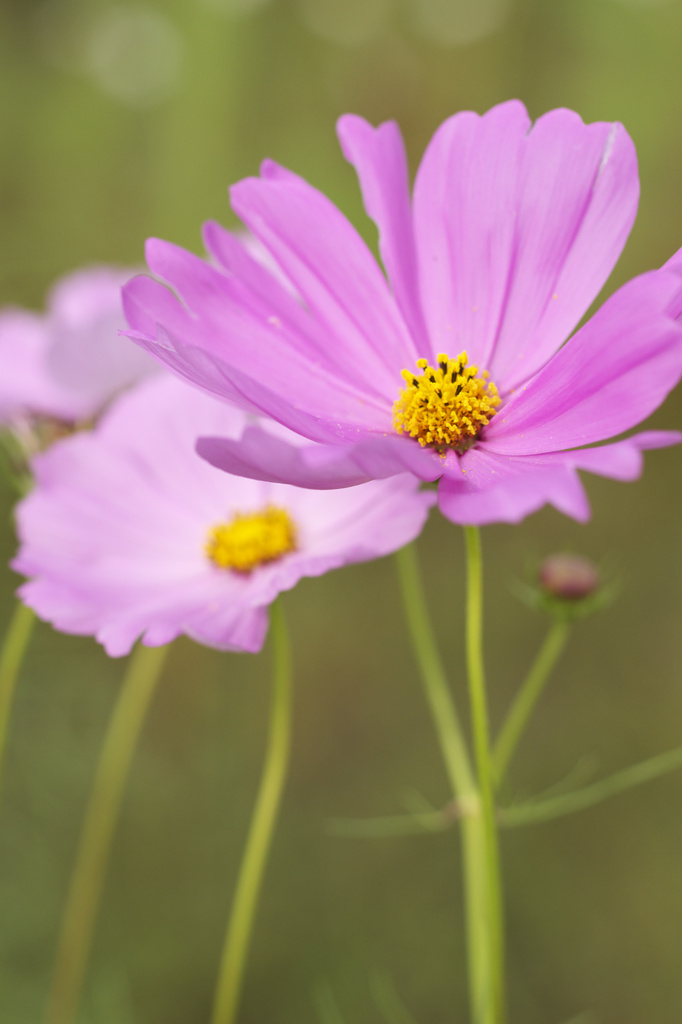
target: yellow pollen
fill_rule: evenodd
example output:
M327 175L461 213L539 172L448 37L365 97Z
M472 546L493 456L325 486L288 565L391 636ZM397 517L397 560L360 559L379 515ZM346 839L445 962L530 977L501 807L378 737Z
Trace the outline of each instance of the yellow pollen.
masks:
M407 385L393 406L395 430L418 440L420 445L434 448L442 453L451 448L463 451L472 445L482 429L495 414L501 402L495 384L488 380L487 370L479 375L477 366L468 366L467 352L462 352L455 360L444 354L439 354L437 367L430 366L425 358L417 360L421 375L403 369L402 376Z
M260 565L274 561L295 550L297 545L296 528L287 511L273 506L267 506L264 511L246 514L238 513L227 523L221 523L211 528L205 550L208 557L220 568L231 569L241 573L248 573Z

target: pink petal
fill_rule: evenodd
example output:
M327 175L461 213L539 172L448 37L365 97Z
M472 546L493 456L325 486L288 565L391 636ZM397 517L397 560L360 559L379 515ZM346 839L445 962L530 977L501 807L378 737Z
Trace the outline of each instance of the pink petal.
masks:
M515 228L514 210L523 142L531 122L524 107L518 100L494 108L481 118L470 112L459 113L442 124L431 139L419 167L414 188L414 218L422 300L431 339L431 358L443 351L454 356L465 349L472 361L487 366L506 302Z
M672 271L682 278L682 247L663 265L663 269ZM682 319L682 287L681 285L679 293L671 305L669 312L676 319Z
M460 460L461 475L452 472L442 478L439 488L439 508L449 518L456 523L481 525L494 522L518 522L547 503L552 504L562 512L582 522L589 518L589 506L576 470L584 470L621 481L631 481L640 477L643 466L642 451L682 443L682 432L647 431L615 443L593 448L522 457L505 457L481 448L469 450Z
M569 110L554 110L538 120L532 130L523 105L514 100L494 108L481 118L471 113L458 114L440 126L426 152L415 183L415 218L423 300L435 351L467 351L472 361L489 369L500 390L508 390L537 371L566 338L601 289L625 243L636 213L638 184L634 146L619 124L585 124Z
M254 354L258 341L271 348L280 345L284 337L293 348L317 364L321 361L338 370L333 358L329 358L328 340L291 294L283 288L281 281L256 263L235 238L228 250L229 233L207 224L204 232L214 248L218 244L222 258L232 260L227 273L177 245L156 238L148 239L145 248L148 265L153 272L172 286L185 304L200 330L196 341L228 362L235 354L234 349L243 349L242 360Z
M673 320L667 311L680 289L679 277L669 271L654 271L632 280L612 296L600 309L530 382L517 391L485 429L484 446L494 452L518 455L557 451L597 442L622 433L638 423L657 408L682 375L682 327Z
M414 539L423 525L435 495L420 493L414 476L404 473L386 481L373 481L341 491L311 491L236 477L215 470L194 454L195 437L203 432L238 438L245 421L244 413L188 387L168 375L160 375L116 400L92 432L78 434L59 442L32 462L37 485L16 509L21 546L13 567L35 578L21 588L21 597L40 614L66 632L95 635L111 655L125 654L140 635L147 645L166 643L182 632L220 649L258 650L267 629L265 606L281 591L292 588L303 576L315 576L342 565L383 555ZM247 575L217 568L206 555L206 544L213 526L241 513L259 510L273 504L288 511L297 529L297 549Z
M324 444L293 447L259 427L248 427L240 440L235 441L222 437L200 437L196 446L197 453L212 465L227 472L252 479L285 483L307 488L322 489L346 488L372 479L383 479L409 471L423 481L434 481L444 472L444 461L432 452L407 439L396 437L370 437L354 445Z
M387 408L389 404L364 366L341 346L329 345L329 335L282 283L282 274L276 276L250 256L238 239L216 225L209 224L204 227L208 250L218 252L225 273L178 246L158 239L149 239L145 249L150 270L172 285L189 308L201 330L197 342L223 360L269 384L281 358L299 366L296 374L331 379L339 390L349 387L362 396L364 404L377 402Z
M133 329L130 334L138 343L177 374L200 388L250 410L259 410L312 439L325 440L373 429L386 430L391 424L391 408L388 402L380 403L325 367L315 364L291 342L287 344L278 327L255 321L246 311L219 305L214 315L204 307L201 319L188 313L165 287L141 276L131 281L124 291L124 309Z
M345 359L355 364L371 384L393 401L400 370L413 355L413 345L384 277L368 248L348 221L326 197L297 176L270 162L265 162L260 179L246 179L231 188L232 207L256 237L267 247L328 335L330 346L338 346L343 350Z
M122 309L121 288L131 276L131 271L107 266L93 266L69 274L56 283L50 295L46 326L50 336L50 345L46 355L47 369L52 380L71 396L79 418L95 415L116 394L159 369L135 344L119 337L119 330L125 326Z
M49 374L47 368L47 353L51 339L43 317L25 310L8 308L0 311L0 364L2 368L0 375L0 423L7 423L31 413L55 416L67 420L76 419L80 413L80 402L62 388Z
M476 482L480 487L473 485L473 481L462 482L445 475L439 485L438 502L441 512L450 520L461 525L484 525L496 522L517 523L549 502L563 513L584 523L589 517L589 505L578 475L571 466L559 464L506 476L500 473L500 481L485 486L481 479L487 471L491 478L496 471L490 467L482 467Z
M356 169L360 182L367 214L374 220L379 230L379 245L382 258L396 301L415 343L410 364L429 350L419 291L417 261L410 200L407 161L400 130L395 122L386 122L375 129L359 116L345 115L337 122L337 132L345 157Z

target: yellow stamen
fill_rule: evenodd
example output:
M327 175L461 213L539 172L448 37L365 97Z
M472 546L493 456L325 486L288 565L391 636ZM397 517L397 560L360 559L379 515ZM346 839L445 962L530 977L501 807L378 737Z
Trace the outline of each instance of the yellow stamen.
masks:
M219 567L247 574L260 565L274 561L295 550L297 545L296 528L287 511L273 506L267 506L264 511L246 514L238 513L227 523L221 523L211 528L205 550L207 555Z
M424 447L431 447L441 452L451 448L463 451L472 445L482 429L495 414L501 402L495 384L488 380L487 370L478 376L478 366L468 366L467 352L462 352L456 360L439 353L437 368L431 367L426 359L419 359L416 364L422 372L421 376L403 369L402 376L407 385L394 405L394 425L398 433L406 433Z

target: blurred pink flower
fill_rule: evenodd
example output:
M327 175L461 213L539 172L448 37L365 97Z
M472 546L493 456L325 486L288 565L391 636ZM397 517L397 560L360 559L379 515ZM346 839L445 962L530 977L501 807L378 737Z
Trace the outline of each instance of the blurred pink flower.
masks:
M21 547L12 567L31 578L18 592L25 603L64 632L95 635L110 655L125 655L139 636L150 646L167 643L181 633L217 648L258 651L267 630L267 607L280 591L291 589L303 576L315 576L348 563L368 560L394 551L419 535L436 494L418 492L418 481L408 473L333 493L237 478L216 470L196 455L193 444L198 433L216 433L238 439L247 415L166 375L144 383L117 399L92 432L78 434L58 442L33 460L36 488L16 509ZM287 432L274 423L263 435L264 448L271 442L277 452L291 450Z
M523 104L511 100L480 117L467 111L446 120L431 140L417 173L411 204L403 140L395 123L373 128L355 115L339 120L340 144L358 173L367 212L376 221L386 278L356 230L325 196L291 172L267 160L260 178L245 179L231 190L233 208L273 257L298 299L250 257L237 240L213 223L204 229L210 264L171 244L152 239L146 248L150 270L174 289L140 276L123 290L130 334L171 369L208 391L268 415L316 444L299 447L284 459L264 440L263 428L250 428L243 440L204 438L197 449L213 465L253 478L285 481L312 488L342 487L407 471L426 481L439 480L439 507L455 523L515 522L548 502L580 521L590 515L578 469L629 481L641 473L642 450L679 442L682 434L647 432L607 446L589 447L629 430L657 408L682 375L681 280L674 266L642 275L622 287L564 344L612 272L635 218L639 188L634 146L621 124L584 124L576 113L559 108L544 115L532 126Z
M14 423L33 416L52 417L70 424L88 419L99 412L116 393L157 369L158 365L136 346L120 339L117 334L124 324L121 302L121 287L134 271L104 266L93 266L73 273L58 281L49 295L47 312L43 315L9 307L0 311L0 423Z

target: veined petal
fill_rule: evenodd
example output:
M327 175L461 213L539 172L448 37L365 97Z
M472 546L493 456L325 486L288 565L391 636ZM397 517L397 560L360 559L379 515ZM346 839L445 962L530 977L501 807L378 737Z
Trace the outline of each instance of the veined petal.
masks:
M419 266L420 289L431 342L430 358L441 352L455 353L466 350L471 361L486 368L504 311L514 240L516 191L521 159L521 148L531 122L521 102L512 101L494 108L482 117L470 112L462 112L446 120L432 137L418 169L414 189L414 220Z
M355 115L345 115L337 122L337 133L346 159L355 167L360 183L366 211L379 228L379 246L383 262L397 303L414 341L413 361L429 350L428 341L419 292L417 261L410 199L407 160L400 130L395 122L385 122L375 129L363 119Z
M435 481L443 472L444 460L431 451L423 449L409 440L396 437L370 437L355 444L339 445L325 444L293 446L258 426L249 426L238 441L223 437L200 437L196 446L197 453L212 465L231 474L252 479L292 484L301 487L321 490L350 487L373 479L383 479L408 472L425 481Z
M505 474L504 467L491 466L479 452L471 453L479 457L468 461L469 468L465 476L459 479L445 475L439 483L438 502L441 512L450 520L461 525L484 525L496 522L517 523L549 502L563 513L584 523L590 516L589 505L582 484L573 466L561 464L532 468L526 467L525 471Z
M132 329L128 334L175 373L212 394L233 401L252 411L260 411L315 440L328 440L349 435L355 438L366 429L387 430L391 423L391 405L358 390L348 381L333 374L328 367L315 364L282 335L285 326L259 323L244 310L218 307L213 317L210 310L201 309L201 315L192 316L164 286L147 278L135 278L124 290L124 307Z
M621 124L597 123L586 125L572 110L553 110L537 120L524 143L512 274L505 311L489 369L507 390L534 374L571 333L608 278L624 246L636 216L639 194L636 152L631 139Z
M220 269L207 263L178 246L156 239L149 239L146 249L149 266L157 275L170 283L195 315L218 322L217 328L203 330L205 347L213 350L224 361L229 363L235 360L247 373L250 362L258 359L255 343L259 339L261 348L267 349L268 339L275 348L285 343L312 363L316 374L321 369L331 372L336 380L340 378L372 400L382 399L380 390L361 364L348 358L342 347L330 345L328 334L296 297L280 272L270 269L253 258L239 238L214 223L208 222L203 231L206 248L215 257ZM268 252L252 237L251 243L263 251L264 256L271 260ZM239 346L238 354L233 352L235 345Z
M197 453L214 467L237 476L319 489L342 488L365 482L372 478L357 467L352 458L352 446L329 446L330 461L324 465L310 466L305 458L310 446L295 447L270 434L258 426L249 426L238 441L223 437L199 437L196 446Z
M262 177L243 180L231 189L232 205L239 217L272 254L329 337L329 347L340 346L346 361L359 367L369 380L392 400L401 369L412 356L412 342L381 270L366 245L346 218L325 196L297 176L268 161L263 166Z
M495 522L517 522L546 504L552 504L562 512L582 522L589 518L589 507L585 493L576 471L583 470L613 479L630 482L640 477L643 466L643 451L682 443L682 433L673 431L646 431L620 441L598 447L530 456L510 457L499 455L482 447L470 450L460 459L460 473L453 471L442 477L439 487L439 507L447 517L460 524L483 524Z
M510 455L536 454L563 450L597 442L619 434L633 427L657 408L682 375L682 327L672 319L668 310L682 286L676 274L662 270L648 273L632 280L612 296L529 383L518 389L485 429L484 444L489 450Z
M443 124L427 149L415 183L415 220L425 312L437 351L468 351L471 360L488 369L502 392L508 390L537 371L566 338L601 289L621 251L634 220L639 195L635 150L623 126L599 123L586 126L576 114L566 110L554 110L540 118L529 132L528 116L520 103L513 101L492 109L481 118L471 113L458 114Z

